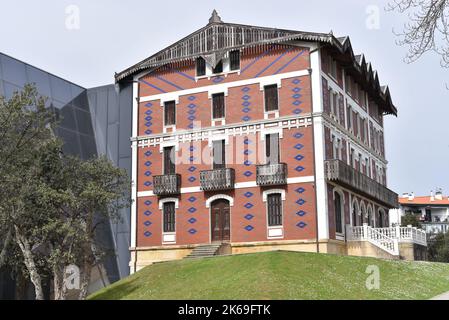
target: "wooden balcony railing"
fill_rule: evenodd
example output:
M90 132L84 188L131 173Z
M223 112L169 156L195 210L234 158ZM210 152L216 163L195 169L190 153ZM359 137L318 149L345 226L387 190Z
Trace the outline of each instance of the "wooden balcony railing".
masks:
M212 191L233 189L235 182L235 170L231 168L224 168L220 169L217 169L205 171L200 171L200 179L201 189L205 191Z
M278 163L280 164L276 164L260 165L256 166L256 183L261 186L276 185L283 185L287 183L287 164L283 163Z
M383 185L372 179L343 162L339 160L325 160L325 176L327 180L334 181L341 184L346 187L354 190L372 199L381 203L389 208L398 208L398 195L394 192Z
M181 178L179 174L172 174L170 175L164 175L154 176L153 178L153 182L154 188L153 190L154 194L159 195L175 195L180 194Z

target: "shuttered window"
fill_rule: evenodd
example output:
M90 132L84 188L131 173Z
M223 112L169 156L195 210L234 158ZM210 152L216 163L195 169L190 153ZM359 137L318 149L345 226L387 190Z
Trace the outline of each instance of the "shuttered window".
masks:
M164 175L168 175L175 174L175 163L174 159L175 155L175 151L174 147L166 147L163 149L164 165Z
M230 54L230 69L231 71L235 70L239 70L240 68L240 51L231 51Z
M170 232L175 232L175 202L165 202L163 205L163 230L165 233Z
M202 76L206 75L206 62L203 57L198 57L196 61L196 70L197 76Z
M278 110L278 90L277 85L270 85L264 87L265 97L265 111L273 111Z
M267 164L278 164L280 159L279 154L279 134L275 133L277 134L267 134L265 138L266 142L266 158Z
M165 126L175 125L176 123L176 106L175 101L171 101L169 102L165 102L164 109L164 122Z
M225 140L220 140L216 141L213 141L213 169L218 169L225 168Z
M218 94L214 94L212 95L213 113L213 119L218 119L225 118L225 98L224 93L220 93Z
M273 194L269 194L267 197L268 219L268 226L282 226L282 211L281 194L277 193Z

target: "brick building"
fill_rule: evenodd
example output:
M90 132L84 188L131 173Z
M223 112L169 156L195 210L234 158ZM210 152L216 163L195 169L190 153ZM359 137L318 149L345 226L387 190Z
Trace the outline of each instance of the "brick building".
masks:
M317 251L317 238L320 252L350 254L346 240L354 240L357 230L372 230L388 225L388 210L397 206L397 195L386 187L387 164L384 147L383 116L397 114L388 87L380 85L377 73L363 55L354 55L349 37L337 38L331 34L286 30L225 23L215 11L206 26L139 63L115 75L118 85L133 83L134 95L132 148L133 156L133 204L131 216L131 272L153 262L185 257L198 246L215 242L227 244L225 252L239 253L281 249L304 251Z

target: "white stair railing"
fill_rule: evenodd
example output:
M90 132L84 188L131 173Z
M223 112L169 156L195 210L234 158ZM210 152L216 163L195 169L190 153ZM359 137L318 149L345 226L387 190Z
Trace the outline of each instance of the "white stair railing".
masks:
M381 228L376 228L379 232L386 236L391 238L396 239L400 242L411 242L425 246L427 246L427 239L425 230L418 229L409 225L409 226L405 227L395 226L397 227Z
M395 256L399 256L399 249L398 240L394 238L388 236L374 228L371 227L366 224L362 226L347 226L347 237L348 241L367 241L371 243L381 249Z

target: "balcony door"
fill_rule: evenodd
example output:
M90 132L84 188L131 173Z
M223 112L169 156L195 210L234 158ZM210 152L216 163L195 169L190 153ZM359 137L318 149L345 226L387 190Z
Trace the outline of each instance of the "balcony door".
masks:
M265 138L266 144L265 146L266 164L278 164L280 160L279 153L279 134L275 133L277 134L267 134Z
M175 163L174 159L175 155L175 149L172 145L172 147L165 147L163 150L163 171L164 175L172 175L176 173Z
M211 203L211 238L212 242L230 241L230 204L228 200L223 199L219 199Z

